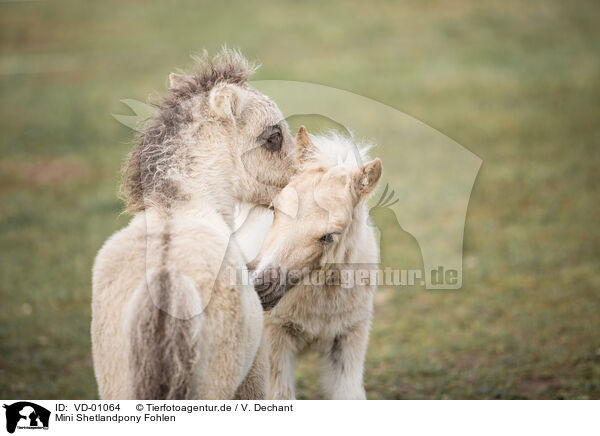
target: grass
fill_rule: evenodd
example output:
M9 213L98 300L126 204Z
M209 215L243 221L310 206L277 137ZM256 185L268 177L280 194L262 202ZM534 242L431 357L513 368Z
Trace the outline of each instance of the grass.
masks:
M592 2L531 1L387 2L240 2L234 6L221 2L199 6L192 2L81 2L60 0L0 4L0 291L0 396L7 398L97 398L90 353L90 271L94 256L104 240L128 221L116 196L119 167L128 150L132 132L112 119L111 113L124 113L120 98L146 99L148 93L163 92L169 71L189 65L189 53L207 47L212 53L225 42L264 63L256 79L284 79L321 83L370 97L412 115L464 145L484 160L470 199L464 238L464 287L458 292L431 292L419 287L379 290L364 382L370 398L600 398L600 233L598 229L600 171L600 58L596 53L600 40L600 7ZM420 252L416 241L383 215L378 222L386 236L381 252L385 265L421 265ZM316 356L307 356L298 366L298 397L320 397Z

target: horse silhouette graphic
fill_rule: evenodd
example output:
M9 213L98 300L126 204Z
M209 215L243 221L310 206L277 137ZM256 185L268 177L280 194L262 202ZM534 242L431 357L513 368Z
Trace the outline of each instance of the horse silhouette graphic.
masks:
M50 411L41 406L31 402L22 401L7 405L2 405L6 410L6 428L9 433L13 433L19 423L21 427L28 428L40 428L47 429L49 425Z

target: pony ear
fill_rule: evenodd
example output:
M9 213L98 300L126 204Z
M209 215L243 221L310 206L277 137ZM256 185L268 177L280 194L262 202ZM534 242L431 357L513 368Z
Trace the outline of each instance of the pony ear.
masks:
M183 74L175 73L171 73L169 76L169 89L172 90L180 88L191 78L191 76Z
M230 119L236 119L241 112L242 106L242 98L240 90L236 85L225 85L217 86L211 90L209 97L209 103L210 107L215 114L221 118Z
M311 149L313 149L314 145L312 142L304 125L301 125L296 136L297 157L300 162L305 161L310 154Z
M362 199L372 192L380 181L382 173L382 164L380 159L377 158L372 161L367 163L356 172L354 176L354 188L359 198Z

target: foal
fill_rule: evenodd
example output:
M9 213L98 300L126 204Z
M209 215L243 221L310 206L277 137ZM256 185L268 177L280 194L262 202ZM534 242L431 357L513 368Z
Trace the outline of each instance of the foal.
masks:
M161 104L158 112L141 133L139 144L132 152L125 167L124 186L129 198L128 210L136 214L129 225L112 236L98 253L93 270L92 325L91 330L95 373L101 399L261 399L266 396L267 360L263 336L263 310L252 286L232 283L229 272L243 268L248 260L232 238L235 211L238 204L268 205L295 171L295 147L282 113L273 101L249 85L247 79L255 68L238 52L224 49L218 56L199 58L195 73L188 75L170 74L170 94Z
M379 263L379 255L375 237L368 223L368 211L365 200L378 184L382 173L381 161L376 159L361 166L358 160L366 161L366 148L354 153L355 147L349 139L332 133L325 137L313 137L314 144L302 125L296 139L301 170L274 199L274 221L256 258L248 266L254 271L255 285L265 311L265 328L270 358L270 383L269 399L291 399L295 398L293 373L296 354L309 349L316 349L322 353L323 363L322 378L326 397L334 399L366 399L362 377L371 321L375 284L369 284L368 280L348 286L338 280L349 275L354 278L356 269Z

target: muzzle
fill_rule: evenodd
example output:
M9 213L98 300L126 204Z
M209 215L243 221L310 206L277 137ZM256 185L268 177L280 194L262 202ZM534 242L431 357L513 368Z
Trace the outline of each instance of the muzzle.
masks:
M255 259L246 265L251 273L252 281L255 289L258 295L264 310L267 311L276 306L279 301L285 294L288 291L300 282L302 276L301 272L289 271L282 267L268 266L261 271L255 271L258 264L258 259Z

